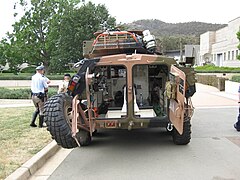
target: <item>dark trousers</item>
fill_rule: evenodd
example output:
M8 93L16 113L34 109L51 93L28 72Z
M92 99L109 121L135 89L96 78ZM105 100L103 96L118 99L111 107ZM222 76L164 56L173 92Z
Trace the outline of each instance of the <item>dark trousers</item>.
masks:
M240 129L240 106L239 108L239 112L237 120L238 120L236 123L237 127L239 127Z

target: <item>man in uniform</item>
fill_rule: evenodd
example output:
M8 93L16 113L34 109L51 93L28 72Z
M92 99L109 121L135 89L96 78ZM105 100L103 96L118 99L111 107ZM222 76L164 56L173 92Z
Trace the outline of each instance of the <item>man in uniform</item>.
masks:
M38 66L36 69L36 74L32 76L31 88L32 96L32 100L36 109L36 110L33 114L32 120L30 126L34 127L38 127L37 126L35 123L36 118L39 112L39 126L40 128L43 127L44 118L43 114L44 106L44 96L45 92L48 88L48 86L45 77L43 77L44 71L44 66Z

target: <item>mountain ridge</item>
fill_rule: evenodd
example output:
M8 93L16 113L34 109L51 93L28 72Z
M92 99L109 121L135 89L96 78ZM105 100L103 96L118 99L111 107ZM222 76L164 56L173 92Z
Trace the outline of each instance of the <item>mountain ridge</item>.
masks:
M189 22L169 23L156 19L140 19L142 20L132 21L134 22L124 24L128 29L135 30L142 30L149 29L152 33L153 34L157 36L171 36L184 35L199 36L204 33L208 31L215 31L224 27L228 25L225 24L209 23L193 21Z

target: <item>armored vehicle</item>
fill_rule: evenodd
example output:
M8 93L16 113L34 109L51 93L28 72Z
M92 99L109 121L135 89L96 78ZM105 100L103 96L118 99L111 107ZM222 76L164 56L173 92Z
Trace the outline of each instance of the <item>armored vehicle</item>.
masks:
M93 134L99 129L124 129L129 130L145 128L164 127L172 135L174 144L185 145L189 143L191 138L191 119L193 112L193 106L191 102L191 97L195 92L195 75L193 67L194 59L188 58L178 63L171 57L164 56L156 51L157 47L155 38L148 30L142 31L133 31L105 30L107 31L95 33L96 37L94 41L84 41L83 44L84 59L74 65L78 70L77 74L73 76L69 84L67 93L59 94L52 97L45 103L45 112L44 117L48 130L59 145L65 148L74 148L80 146L85 146L91 144Z

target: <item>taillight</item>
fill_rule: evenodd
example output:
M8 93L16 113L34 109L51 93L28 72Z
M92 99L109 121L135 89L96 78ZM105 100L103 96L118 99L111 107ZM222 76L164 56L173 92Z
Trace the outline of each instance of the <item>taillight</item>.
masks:
M72 79L68 86L68 90L73 91L76 85L79 81L80 77L77 75L75 75Z
M93 108L93 110L96 118L97 117L99 116L98 112L98 108L96 107Z

